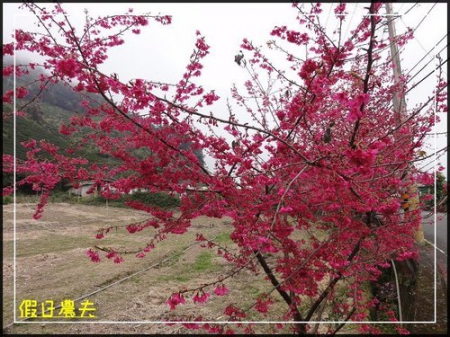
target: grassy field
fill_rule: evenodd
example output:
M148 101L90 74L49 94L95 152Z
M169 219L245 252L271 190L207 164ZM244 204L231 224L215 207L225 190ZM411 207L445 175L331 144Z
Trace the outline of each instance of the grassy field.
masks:
M231 271L232 266L217 254L215 249L203 248L195 242L196 233L200 231L207 237L232 250L233 244L229 237L231 227L227 219L215 219L204 217L195 220L190 230L185 235L173 235L157 244L154 250L142 259L127 255L120 265L104 258L100 263L92 263L86 254L87 249L94 246L133 248L142 247L153 235L152 230L129 234L122 226L102 240L95 239L98 228L124 225L148 218L145 213L124 208L56 203L48 205L42 218L38 221L32 219L34 204L21 202L17 207L16 231L13 230L13 204L3 205L3 256L3 324L5 334L101 334L105 333L124 334L195 333L179 324L170 326L156 322L201 314L205 320L213 321L223 319L223 310L228 304L251 306L246 294L257 295L269 289L261 274L257 275L245 271L224 282L231 291L228 295L221 297L212 295L207 303L199 305L193 303L190 297L187 302L171 312L165 302L171 294L183 288L194 288L203 283L216 280L219 276ZM14 283L16 288L16 307L18 320L20 315L19 305L24 300L37 300L38 305L52 299L56 305L67 299L75 301L77 309L87 299L95 304L97 324L74 324L75 319L33 318L13 325L14 299ZM266 317L250 310L248 320L257 321L270 320L270 316ZM258 332L271 332L275 325L259 325L254 329ZM275 296L275 307L284 310L284 302ZM14 238L16 243L16 276L14 281ZM55 320L68 322L56 325Z

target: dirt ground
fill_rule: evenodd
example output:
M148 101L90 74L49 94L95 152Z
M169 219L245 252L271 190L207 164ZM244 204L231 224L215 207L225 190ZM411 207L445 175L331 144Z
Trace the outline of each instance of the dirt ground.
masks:
M231 265L217 255L215 250L204 248L195 243L195 234L200 231L208 238L214 238L223 245L233 250L233 244L229 237L231 229L227 219L198 218L188 232L183 235L171 235L165 240L158 243L153 251L142 259L126 255L124 263L116 264L104 258L100 263L92 263L85 253L92 246L132 248L143 247L156 230L150 229L132 235L120 227L101 240L95 238L98 229L111 226L122 226L149 218L144 212L121 208L56 203L47 205L43 217L37 221L32 218L35 204L17 204L16 232L13 225L13 204L3 206L3 334L137 334L198 333L198 330L188 330L180 324L169 325L158 322L176 317L203 316L206 321L222 320L223 310L229 304L248 305L245 294L259 294L268 288L261 275L255 276L247 272L240 273L225 282L230 290L228 295L221 297L212 295L207 303L194 305L191 298L183 305L178 306L176 310L170 311L166 301L171 294L183 288L194 288L205 282L213 281L231 269ZM80 308L82 302L88 300L94 303L96 317L89 320L52 318L20 319L20 304L25 300L36 300L39 305L53 300L55 307L66 299L75 301L75 307ZM275 325L257 325L256 332L275 332ZM247 318L253 321L271 320L254 313ZM16 291L16 316L21 323L14 323L14 286ZM16 275L14 283L14 241L16 245ZM275 305L282 306L276 298ZM54 316L61 308L56 308Z

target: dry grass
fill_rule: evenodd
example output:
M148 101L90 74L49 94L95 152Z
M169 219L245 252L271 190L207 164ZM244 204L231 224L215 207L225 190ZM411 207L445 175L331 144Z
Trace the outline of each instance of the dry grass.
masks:
M216 219L201 217L194 221L189 231L183 235L172 235L157 244L154 250L143 259L127 256L125 262L118 264L104 258L101 263L92 263L86 255L87 249L95 245L132 248L142 247L153 236L154 228L131 235L121 227L100 241L94 237L98 229L114 225L124 225L142 220L148 217L145 213L128 209L58 203L48 205L42 219L36 221L32 219L34 204L17 204L16 242L17 258L16 282L17 308L23 299L35 299L39 302L52 299L56 305L65 299L74 300L103 288L107 288L88 297L95 305L98 324L54 324L50 318L43 322L28 324L31 320L18 324L10 325L13 321L13 244L14 240L12 204L3 206L4 216L3 313L3 326L9 326L3 333L26 334L78 334L82 333L97 334L129 334L197 333L178 324L170 326L156 322L173 318L202 316L207 321L225 320L222 309L231 304L248 309L254 304L250 298L272 290L262 273L258 275L245 271L224 282L230 290L229 294L223 297L212 295L207 303L200 305L194 304L190 298L185 305L178 306L176 310L170 311L166 301L171 294L183 288L194 288L204 283L215 281L221 276L232 270L233 266L217 255L214 249L203 248L195 242L196 233L201 231L205 236L231 249L235 248L229 236L232 230L229 219ZM286 305L276 292L272 292L274 316L264 316L254 310L248 310L246 321L276 321L286 311ZM276 330L274 324L255 325L255 331L261 333L279 333L288 330ZM307 240L309 233L296 233L298 238ZM107 286L140 271L140 273L112 286ZM315 230L314 235L323 237L324 233ZM327 319L329 315L325 311L322 318ZM212 293L212 287L205 289ZM351 333L350 327L344 332ZM116 322L129 322L122 325ZM325 282L320 287L325 288Z
M169 257L173 258L87 298L96 304L98 321L119 322L137 322L125 324L104 323L90 324L53 324L49 318L43 323L28 324L31 320L10 326L3 332L16 334L119 333L193 333L180 325L170 326L164 324L140 322L156 322L173 317L201 315L207 320L222 319L223 308L229 304L252 306L246 294L255 295L267 290L267 284L260 275L256 276L249 272L244 272L227 281L230 291L229 295L222 297L212 295L207 304L196 305L189 299L186 304L171 312L165 302L171 294L184 287L196 287L203 283L214 281L221 275L231 270L232 266L217 255L215 251L195 245L188 250L182 251L195 243L195 233L201 231L207 238L215 238L223 245L232 245L229 235L231 231L228 221L201 217L194 222L192 227L185 235L174 235L156 245L155 249L142 260L130 255L121 265L105 259L100 263L92 263L86 255L86 250L95 245L122 247L142 247L152 235L151 229L131 235L121 229L102 240L94 239L98 228L134 222L144 219L146 215L142 212L125 209L66 204L49 204L42 219L36 221L32 219L34 204L17 204L16 246L17 252L16 288L17 308L23 299L34 299L38 301L53 300L55 305L66 299L74 300L160 262ZM3 297L4 327L13 322L13 244L14 240L12 204L3 206L4 214L3 276L4 290ZM248 319L258 321L271 319L250 311ZM256 329L262 332L272 329L267 324ZM277 298L274 306L285 306Z

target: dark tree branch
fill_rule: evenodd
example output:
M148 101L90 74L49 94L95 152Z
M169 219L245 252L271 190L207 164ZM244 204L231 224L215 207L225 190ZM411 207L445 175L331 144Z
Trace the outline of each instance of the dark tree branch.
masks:
M299 322L303 321L303 318L297 307L295 303L292 299L287 292L281 289L281 285L277 279L273 274L272 270L268 265L265 259L259 251L254 251L255 255L258 261L272 284L277 291L284 300L295 313L295 321ZM303 322L303 324L298 324L299 334L306 334L306 326Z
M373 60L373 48L374 42L375 26L376 26L374 14L374 7L375 3L372 2L369 9L371 25L371 33L368 51L367 52L368 57L366 74L363 83L363 92L366 93L368 92L368 84L370 76ZM353 149L357 148L355 143L360 123L360 119L359 116L355 124L354 130L352 134L350 142L350 147ZM360 107L360 112L363 113L364 107L365 105L363 101Z
M344 322L340 324L332 334L333 335L334 335L346 325L346 323L356 311L356 307L353 307L351 311L349 313L344 320Z
M314 313L316 311L320 304L334 287L339 280L343 278L343 277L342 273L338 272L338 275L335 277L333 279L324 291L312 306L308 312L307 316L305 318L306 321L309 321ZM352 261L355 256L359 251L361 247L361 243L363 239L361 237L351 253L347 259L350 263Z

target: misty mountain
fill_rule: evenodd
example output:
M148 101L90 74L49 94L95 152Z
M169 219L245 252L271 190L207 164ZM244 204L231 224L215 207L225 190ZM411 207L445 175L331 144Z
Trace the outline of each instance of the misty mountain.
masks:
M72 147L72 142L79 140L80 136L73 136L69 138L59 133L60 126L69 122L71 117L79 114L83 114L85 110L81 103L84 98L78 93L73 91L68 85L60 82L56 83L48 83L46 89L41 92L39 79L40 71L36 70L24 75L16 78L17 86L26 86L29 93L25 99L18 100L17 108L27 103L39 94L39 98L35 100L24 109L28 117L16 116L16 155L19 160L24 160L26 157L26 149L19 143L32 139L41 140L45 140L57 146L63 150ZM13 118L8 118L3 120L3 153L12 155L14 147L13 122ZM115 162L115 159L99 152L94 146L85 148L76 154L87 158L92 162L111 164ZM13 76L7 77L3 76L3 94L8 90L12 90L14 81ZM3 114L11 114L13 109L11 104L3 103ZM193 151L203 166L204 164L204 157L201 150ZM89 95L94 101L101 102L104 101L100 96L90 93L83 93ZM181 144L179 148L184 149L189 148L189 144ZM4 66L9 64L4 62Z

